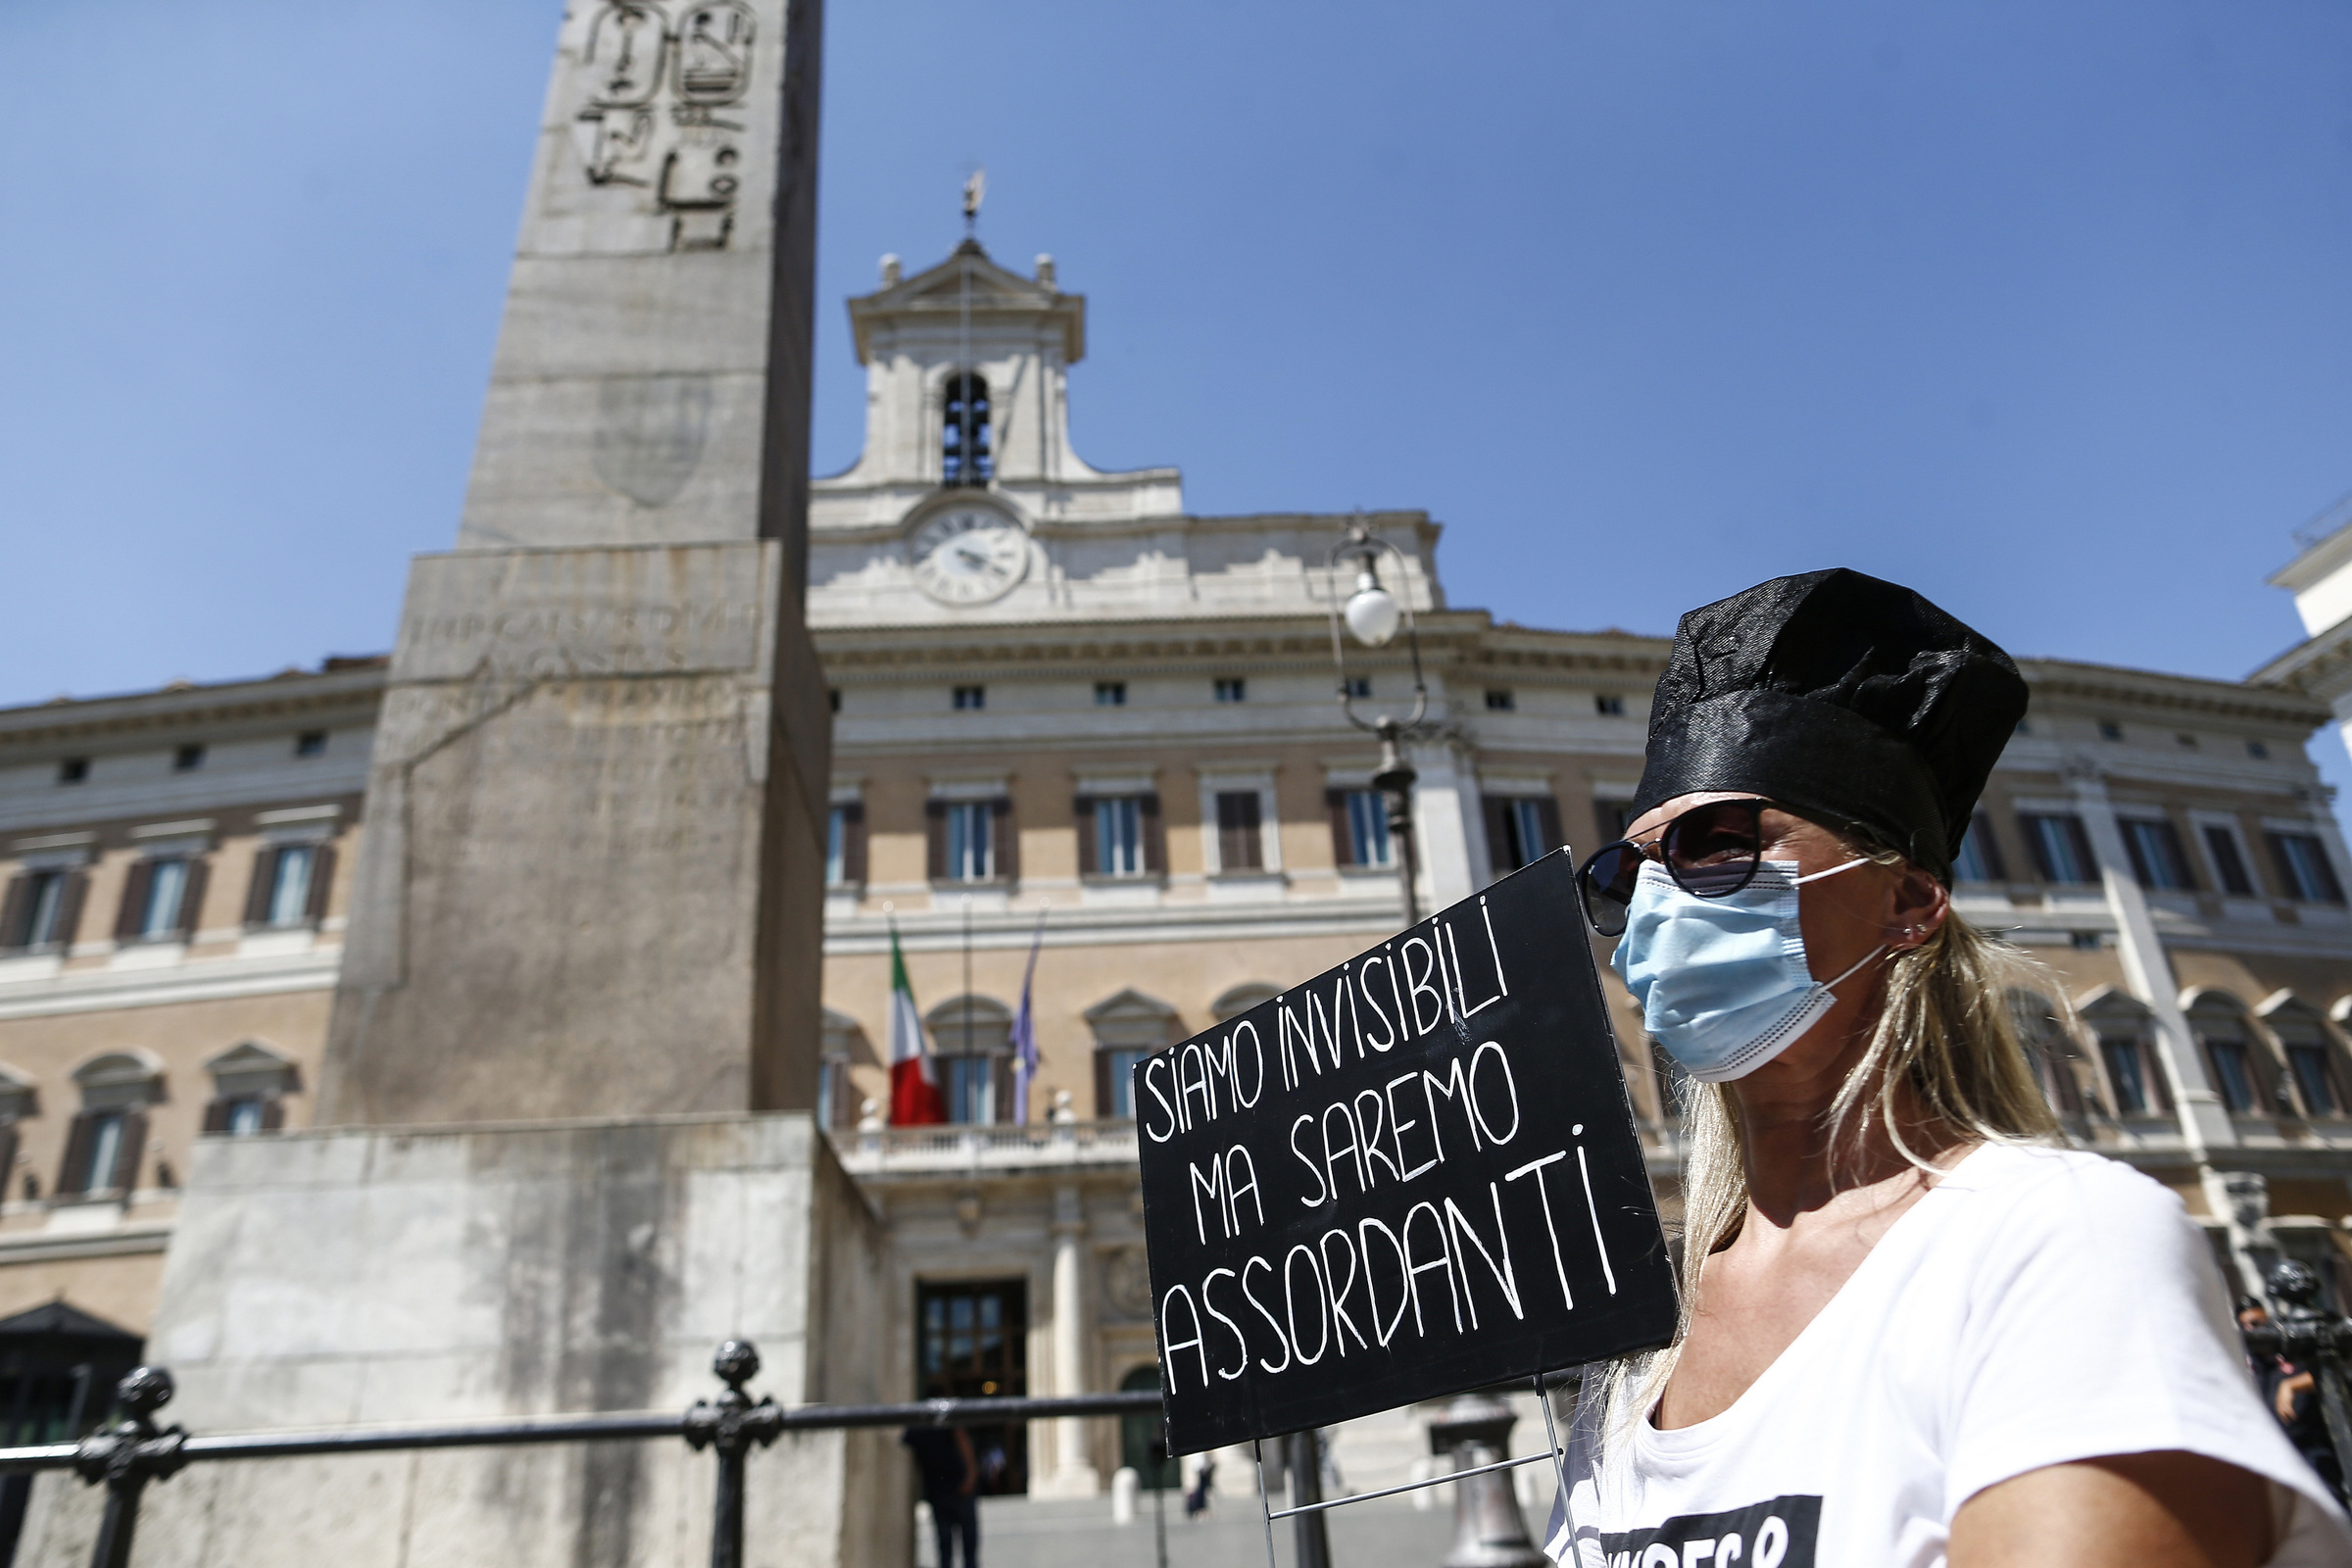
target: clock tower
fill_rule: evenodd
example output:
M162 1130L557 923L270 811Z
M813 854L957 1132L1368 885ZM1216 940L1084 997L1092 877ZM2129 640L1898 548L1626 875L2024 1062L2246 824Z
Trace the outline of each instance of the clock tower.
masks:
M848 302L856 350L868 374L866 440L857 465L810 486L811 582L830 581L836 590L811 601L812 619L843 610L890 620L989 616L1023 618L1052 609L1064 539L1093 534L1100 542L1140 522L1163 530L1184 516L1180 474L1167 466L1113 473L1091 467L1071 448L1068 427L1068 371L1086 353L1086 299L1059 289L1053 258L1040 256L1026 277L1001 266L969 237L939 265L906 276L896 256L883 258L880 290Z

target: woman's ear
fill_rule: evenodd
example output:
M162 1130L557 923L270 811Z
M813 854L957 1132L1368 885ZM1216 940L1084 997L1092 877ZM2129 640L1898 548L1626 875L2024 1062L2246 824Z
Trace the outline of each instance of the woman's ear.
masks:
M1938 931L1950 910L1950 891L1934 876L1914 866L1905 866L1893 885L1889 899L1886 940L1891 951L1902 952L1921 946Z

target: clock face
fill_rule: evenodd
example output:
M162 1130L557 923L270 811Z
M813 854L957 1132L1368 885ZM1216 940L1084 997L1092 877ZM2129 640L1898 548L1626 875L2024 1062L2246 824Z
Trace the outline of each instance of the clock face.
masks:
M934 514L915 530L906 547L914 579L921 589L939 602L954 605L981 604L996 599L1015 585L1025 573L1029 557L1028 537L1016 522L990 508L965 505Z

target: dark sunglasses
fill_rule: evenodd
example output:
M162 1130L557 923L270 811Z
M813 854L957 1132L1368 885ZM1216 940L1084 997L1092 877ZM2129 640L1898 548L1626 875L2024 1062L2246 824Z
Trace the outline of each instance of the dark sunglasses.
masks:
M1578 877L1588 918L1597 933L1614 937L1623 934L1641 870L1645 861L1659 861L1678 886L1699 898L1725 898L1740 890L1753 879L1764 853L1763 812L1775 804L1761 799L1733 799L1697 806L1676 816L1648 841L1622 840L1603 846L1583 864Z

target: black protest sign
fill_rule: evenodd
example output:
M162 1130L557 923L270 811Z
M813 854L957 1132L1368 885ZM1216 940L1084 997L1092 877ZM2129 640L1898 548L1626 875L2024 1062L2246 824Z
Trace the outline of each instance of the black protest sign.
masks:
M1555 853L1338 967L1135 1065L1146 1230L1170 1446L1179 1453L1317 1426L1668 1342L1678 1312L1674 1283L1566 852Z

